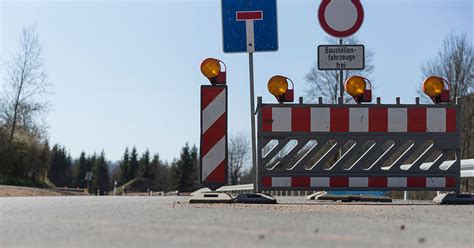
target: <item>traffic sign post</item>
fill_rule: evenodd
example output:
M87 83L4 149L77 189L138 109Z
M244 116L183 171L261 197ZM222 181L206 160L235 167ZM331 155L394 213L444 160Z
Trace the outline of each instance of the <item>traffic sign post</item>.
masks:
M254 79L254 72L253 57L253 53L249 53L249 71L250 93L250 109L251 131L251 138L252 142L251 146L252 150L252 165L254 169L255 175L256 181L258 177L257 167L258 167L256 148L256 136L255 119L255 115L254 110L255 112ZM254 187L254 192L259 192L259 189L257 184L255 182Z
M276 0L262 0L258 1L246 0L239 1L231 0L221 0L222 14L223 44L223 49L225 53L249 53L249 59L250 102L251 129L252 143L252 161L254 170L257 178L256 138L255 117L254 75L253 56L253 52L261 52L278 51L277 12ZM254 191L259 192L258 184L254 184Z
M363 23L364 13L362 5L359 0L348 0L344 1L334 0L322 0L318 10L318 18L320 25L324 31L333 36L339 38L339 45L343 46L343 42L342 38L350 36L357 32ZM343 96L344 92L343 81L343 69L339 67L340 98L340 102L343 103ZM319 56L318 58L318 66L319 64Z

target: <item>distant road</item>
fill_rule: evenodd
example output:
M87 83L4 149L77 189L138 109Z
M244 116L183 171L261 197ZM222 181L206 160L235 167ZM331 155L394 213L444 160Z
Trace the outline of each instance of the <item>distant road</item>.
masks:
M86 195L82 190L71 188L53 188L55 189L47 188L24 187L18 186L0 185L0 197L8 197L8 196L12 197L19 196L58 196L81 195Z
M406 205L398 203L384 205L372 204L360 204L310 203L301 198L279 198L280 205L191 205L187 203L188 198L169 196L164 197L100 196L70 196L68 197L14 197L0 198L0 247L209 247L237 247L241 248L254 247L347 247L474 247L474 206L449 206L433 205L427 202L419 202L414 205Z

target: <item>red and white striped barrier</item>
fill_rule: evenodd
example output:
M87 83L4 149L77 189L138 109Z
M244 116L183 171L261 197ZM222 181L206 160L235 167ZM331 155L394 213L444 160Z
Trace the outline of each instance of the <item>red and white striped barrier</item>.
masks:
M227 155L227 85L205 85L201 87L201 138L200 153L201 183L213 190L227 184L227 172L228 174Z
M433 188L454 189L456 186L456 180L455 176L437 177L411 176L403 177L371 176L365 177L335 176L323 177L311 177L307 176L295 177L276 177L264 176L262 179L262 185L263 189L270 188L318 188L322 189L327 188L368 188L366 189L375 188L379 189L384 188Z
M265 132L411 132L429 133L432 132L456 132L456 109L453 107L445 107L441 108L433 107L327 107L276 107L266 106L262 108L262 131Z

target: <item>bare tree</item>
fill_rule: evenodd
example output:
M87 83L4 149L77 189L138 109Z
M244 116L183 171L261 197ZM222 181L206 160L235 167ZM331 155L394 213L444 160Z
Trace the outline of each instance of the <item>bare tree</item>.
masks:
M321 97L330 103L336 103L339 96L339 70L323 70L325 71L318 70L316 63L311 69L309 73L305 76L307 83L306 95L310 100L315 101L319 97ZM353 75L358 75L362 76L367 77L372 73L374 68L373 63L373 53L369 50L365 50L365 70L355 71L348 70L344 71L344 80ZM344 39L344 44L360 44L357 38L350 38L345 40ZM333 44L339 44L337 39L331 38L327 38L328 43ZM349 102L353 98L346 94L344 101Z
M469 40L465 34L456 34L452 33L446 37L441 48L436 57L429 60L424 63L421 68L425 77L436 75L444 78L450 82L451 88L451 93L450 98L452 102L457 97L462 97L462 133L461 137L462 151L462 156L469 159L473 155L470 150L473 137L474 109L473 105L474 97L473 93L474 85L474 62L472 41ZM427 96L418 90L420 96L426 101L430 101Z
M421 68L425 77L436 75L444 78L450 82L451 86L451 99L454 99L459 96L465 96L472 92L474 85L473 79L474 75L473 72L474 64L472 43L468 39L465 34L450 34L445 39L441 48L436 57L429 60L424 63ZM425 96L420 90L419 95Z
M38 137L40 137L43 130L39 120L48 109L49 103L40 97L48 92L49 85L42 55L42 46L39 41L36 24L23 29L18 42L18 50L12 55L11 60L6 63L6 75L4 95L0 99L1 103L0 108L0 119L6 126L9 132L8 139L8 146L7 150L10 150L17 130L20 128Z
M474 158L474 147L471 145L474 144L474 93L471 93L467 96L463 97L462 104L463 108L462 109L462 125L461 144L462 158Z
M229 172L230 184L235 185L239 183L239 179L242 175L244 168L244 166L249 159L248 157L250 149L249 146L250 144L248 136L241 132L236 134L232 134L229 139Z

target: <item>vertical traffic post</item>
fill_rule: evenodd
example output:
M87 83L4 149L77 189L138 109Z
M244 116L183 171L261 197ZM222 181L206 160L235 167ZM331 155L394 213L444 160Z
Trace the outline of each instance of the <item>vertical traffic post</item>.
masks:
M250 109L251 131L251 137L252 161L252 165L256 174L255 177L258 178L257 162L256 153L256 140L255 117L255 112L254 81L254 77L253 54L255 50L254 22L263 19L263 11L236 11L236 21L245 21L246 39L246 47L249 54L249 66L250 98ZM259 193L258 183L254 183L254 191Z
M211 85L202 85L200 92L201 96L200 105L200 118L201 122L200 129L200 154L199 158L200 166L200 178L201 184L209 188L211 192L201 192L196 194L190 199L190 203L230 203L234 200L229 194L216 192L217 189L227 184L228 178L228 142L227 95L226 74L225 65L222 61L212 58L207 58L201 64L201 73L210 80Z
M343 99L344 95L344 84L343 71L341 68L339 71L339 79L340 95L341 103L345 102L344 101ZM339 40L339 45L343 46L343 40L341 37Z
M278 51L277 21L276 0L257 1L245 0L241 1L229 0L221 0L222 13L223 49L225 53L248 53L249 59L250 102L250 113L252 146L252 163L255 173L254 193L260 192L257 181L258 176L256 144L255 113L254 78L253 54L256 52L273 51ZM257 194L252 196L256 199Z
M255 175L255 182L258 180L258 162L256 154L256 137L255 118L254 109L255 111L254 92L254 75L253 56L253 52L249 52L249 71L250 93L250 109L251 131L251 139L252 145L251 143L252 155L252 164ZM254 192L260 192L260 189L258 187L258 183L255 183L254 184Z
M201 175L201 183L212 190L215 190L224 185L227 184L227 142L227 85L201 85L201 130L200 153Z

